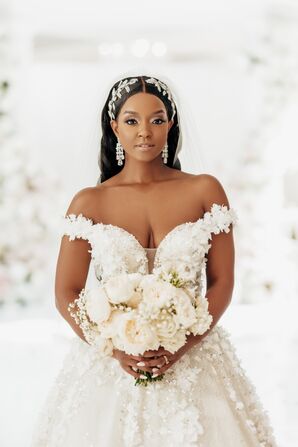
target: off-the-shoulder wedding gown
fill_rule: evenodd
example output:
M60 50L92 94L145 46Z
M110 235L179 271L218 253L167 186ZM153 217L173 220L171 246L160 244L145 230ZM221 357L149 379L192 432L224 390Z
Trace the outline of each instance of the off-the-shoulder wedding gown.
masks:
M263 408L253 386L242 367L225 329L217 324L201 342L192 348L166 372L163 380L150 384L146 387L134 386L135 379L123 370L114 358L100 358L95 348L76 337L66 358L38 421L34 435L33 447L189 447L272 447L276 445L266 412ZM229 232L231 224L235 224L237 219L235 211L223 205L214 204L198 221L182 223L169 232L156 249L145 249L133 235L118 226L93 222L82 215L69 215L63 219L63 234L69 235L69 240L80 238L88 240L96 277L100 281L122 272L158 273L174 263L181 275L188 280L188 286L198 293L204 289L204 276L208 251L211 246L212 237L222 231Z

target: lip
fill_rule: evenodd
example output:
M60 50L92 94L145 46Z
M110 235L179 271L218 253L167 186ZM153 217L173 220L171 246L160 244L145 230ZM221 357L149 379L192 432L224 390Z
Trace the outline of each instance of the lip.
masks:
M136 145L137 148L142 151L147 151L151 149L151 148L155 146L154 144L150 144L142 143L144 144L140 144Z

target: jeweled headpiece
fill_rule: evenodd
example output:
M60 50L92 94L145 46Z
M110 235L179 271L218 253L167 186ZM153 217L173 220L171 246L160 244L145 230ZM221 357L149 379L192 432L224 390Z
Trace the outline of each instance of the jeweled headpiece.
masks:
M137 78L133 78L129 80L125 79L126 80L120 80L119 84L118 84L117 88L113 88L112 93L112 97L108 104L108 113L111 119L115 119L115 113L114 115L115 109L115 103L118 98L121 98L121 93L124 88L129 93L130 89L129 85L133 84L139 80Z
M130 90L130 85L131 85L138 81L138 78L133 78L129 80L128 79L122 80L121 79L117 87L112 89L112 95L111 99L108 104L108 113L111 119L115 119L115 103L118 98L121 98L121 93L124 88L128 93ZM165 96L167 93L168 98L171 103L172 109L172 115L171 120L175 116L176 110L175 104L171 93L168 87L164 83L157 79L153 78L150 78L145 80L147 83L155 85L159 92L162 92Z
M167 85L160 81L160 80L154 78L150 78L145 80L145 82L152 84L154 84L160 93L162 90L163 95L166 95L167 93L168 98L171 103L172 109L172 114L171 118L172 120L175 115L176 111L175 103L172 96L171 92L167 86Z

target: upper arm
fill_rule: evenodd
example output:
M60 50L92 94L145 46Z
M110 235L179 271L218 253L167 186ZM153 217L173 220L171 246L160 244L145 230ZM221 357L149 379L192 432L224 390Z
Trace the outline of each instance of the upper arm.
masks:
M91 257L91 246L88 240L80 239L75 239L70 241L68 235L63 235L61 240L56 269L55 284L55 289L56 301L58 301L60 296L62 297L72 291L81 291L84 287L87 279ZM76 194L69 205L66 215L73 214L78 215L81 213L85 216L85 210L87 210L92 199L92 188L85 188Z
M217 281L230 285L233 289L234 281L234 271L235 253L233 233L233 225L229 224L229 233L223 231L218 234L212 233L211 246L209 250L207 258L208 260L206 268L207 282L207 287L208 287ZM208 175L204 175L201 180L202 184L204 201L203 205L205 211L209 211L214 203L227 206L228 209L230 209L229 201L222 185L214 176Z

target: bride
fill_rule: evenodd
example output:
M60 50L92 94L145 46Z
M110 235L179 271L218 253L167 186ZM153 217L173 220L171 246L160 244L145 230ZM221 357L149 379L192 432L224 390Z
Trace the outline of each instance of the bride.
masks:
M233 230L237 217L219 180L208 174L195 175L182 171L177 154L181 133L178 107L168 86L158 79L146 76L139 76L118 80L111 89L102 111L102 134L100 160L101 177L98 186L82 189L73 198L63 220L62 240L57 264L55 290L57 309L78 336L74 340L41 414L34 435L32 447L144 447L150 446L254 447L272 447L276 445L267 415L252 384L243 369L226 332L218 323L231 301L234 281L234 253ZM188 334L182 347L173 353L169 349L147 350L141 355L132 355L115 348L105 357L100 356L97 347L89 342L85 332L69 312L69 304L73 302L84 289L91 261L98 281L102 282L119 273L157 274L171 264L188 277L189 282L197 293L205 293L212 322L208 330L201 335ZM144 378L145 373L151 373L154 378L164 378L145 386L134 386L135 379Z

